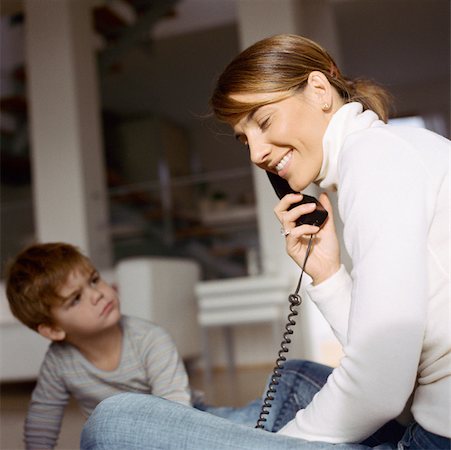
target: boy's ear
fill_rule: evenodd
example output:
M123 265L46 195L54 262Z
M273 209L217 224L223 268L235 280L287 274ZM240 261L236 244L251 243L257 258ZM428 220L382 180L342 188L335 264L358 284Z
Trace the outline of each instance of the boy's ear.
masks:
M54 341L61 341L65 339L66 335L65 331L58 327L59 326L44 324L39 324L37 330L39 334L48 339Z

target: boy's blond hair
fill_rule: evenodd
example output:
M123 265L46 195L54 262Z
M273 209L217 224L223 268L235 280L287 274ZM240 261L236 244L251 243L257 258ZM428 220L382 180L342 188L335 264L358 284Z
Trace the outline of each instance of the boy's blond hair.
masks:
M20 252L9 266L7 272L6 292L10 308L14 316L28 327L37 331L39 324L53 325L52 307L61 303L62 299L58 292L66 282L70 273L77 269L88 271L94 269L91 261L74 246L65 243L58 242L54 243L35 244Z

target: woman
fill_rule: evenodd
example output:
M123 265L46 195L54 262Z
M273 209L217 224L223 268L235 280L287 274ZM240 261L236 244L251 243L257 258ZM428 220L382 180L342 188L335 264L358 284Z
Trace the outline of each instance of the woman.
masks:
M325 372L318 382L307 382L322 370L318 365L299 365L284 377L269 417L270 429L277 431L276 422L282 427L277 434L241 427L199 411L188 410L151 397L140 399L123 397L99 408L85 429L81 448L128 448L251 449L328 448L335 444L340 448L360 448L384 442L382 448L398 448L421 449L450 449L451 346L449 311L449 141L426 130L386 125L388 97L383 90L370 82L346 80L324 48L309 40L295 35L279 35L258 42L237 56L220 76L211 101L215 115L232 126L237 138L248 147L252 161L258 166L285 179L294 191L300 192L311 183L338 191L338 209L344 224L344 242L354 264L351 276L340 264L338 245L331 218L332 210L326 194L318 198L331 215L322 229L308 225L295 226L296 218L315 209L315 205L302 205L289 210L290 206L300 200L301 194L288 194L274 209L285 231L287 252L299 265L303 263L310 234L316 237L305 269L313 279L306 291L326 318L343 346L344 356L338 368ZM139 444L106 438L110 430L104 421L113 419L116 432L122 433L138 416L142 418L137 429L128 432L139 439ZM318 391L312 399L297 401L314 384Z

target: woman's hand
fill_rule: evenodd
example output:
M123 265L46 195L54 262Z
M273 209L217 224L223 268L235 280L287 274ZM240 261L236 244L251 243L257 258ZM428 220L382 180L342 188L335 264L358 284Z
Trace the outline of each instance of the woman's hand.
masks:
M328 217L324 225L320 230L318 226L304 225L296 227L295 221L301 216L316 210L316 204L307 204L299 205L288 212L288 208L294 203L299 202L302 198L302 194L289 194L282 198L274 210L276 215L281 223L284 230L289 233L286 237L286 246L287 252L292 259L301 267L304 261L310 235L315 235L310 253L305 270L312 278L314 285L318 284L325 280L337 272L340 266L340 251L333 218L333 209L327 194L322 193L319 198L320 203L322 204L328 213Z

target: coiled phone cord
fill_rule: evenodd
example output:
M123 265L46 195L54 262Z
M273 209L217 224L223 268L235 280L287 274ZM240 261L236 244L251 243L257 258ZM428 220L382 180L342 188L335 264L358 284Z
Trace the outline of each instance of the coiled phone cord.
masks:
M261 409L255 428L264 429L264 424L267 420L267 416L271 407L277 391L277 386L282 375L283 364L286 360L284 354L289 351L288 346L291 342L290 336L295 332L291 329L297 324L294 318L298 314L297 307L301 305L302 299L299 294L298 295L301 285L302 279L310 252L314 235L311 235L309 240L305 257L301 269L301 273L295 292L289 295L288 299L290 304L289 308L290 310L285 327L285 331L283 335L283 340L280 345L280 347L271 378Z

